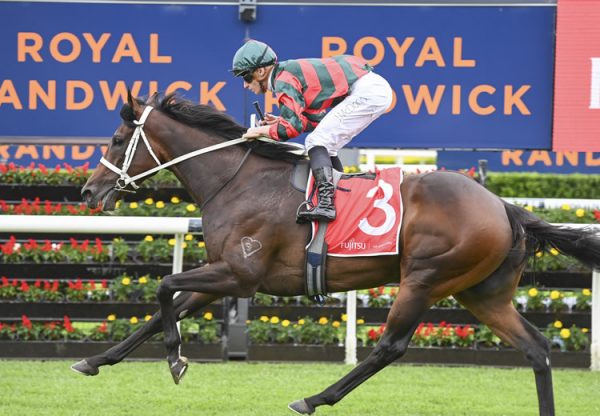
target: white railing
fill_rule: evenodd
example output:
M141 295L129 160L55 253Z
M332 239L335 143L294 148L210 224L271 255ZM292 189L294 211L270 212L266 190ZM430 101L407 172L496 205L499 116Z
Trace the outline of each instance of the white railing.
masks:
M364 155L365 159L365 163L360 163L359 168L363 171L373 170L377 167L381 168L398 166L408 172L416 172L417 170L423 172L437 169L437 165L425 163L426 161L437 157L437 152L429 150L406 150L384 149L359 149L360 160ZM390 156L394 158L394 163L390 164L376 164L376 156ZM414 160L416 158L423 158L420 164L406 164L406 158L410 158Z
M596 199L571 199L549 198L527 198L503 197L502 199L508 202L519 205L525 206L529 205L535 208L560 208L567 206L572 209L580 208L589 209L600 209L600 200Z
M591 327L591 370L600 371L600 270L594 270L592 277L592 304ZM345 363L353 365L357 363L357 348L356 325L356 316L357 294L356 290L347 292L347 327L345 347ZM588 224L552 224L578 228L592 227L600 231L600 226Z
M86 234L91 233L108 234L172 234L176 237L173 252L173 262L172 273L182 273L183 261L183 251L184 235L188 233L202 233L202 218L143 217L103 216L55 216L35 215L31 216L25 215L0 215L0 232L23 233L33 232L38 233L79 233Z

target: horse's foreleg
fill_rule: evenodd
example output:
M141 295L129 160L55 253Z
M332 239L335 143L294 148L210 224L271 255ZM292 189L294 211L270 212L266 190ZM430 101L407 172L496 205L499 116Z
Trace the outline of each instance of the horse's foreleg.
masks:
M177 385L187 369L187 359L180 355L181 338L176 326L176 315L173 305L173 294L178 291L207 293L220 296L228 296L247 297L254 293L251 288L244 288L234 276L229 265L223 262L209 264L202 267L174 275L169 275L163 278L157 292L157 297L160 303L167 355L170 371Z
M397 297L393 304L387 319L386 327L381 339L369 356L349 373L337 382L319 394L291 403L289 408L299 414L312 414L317 406L324 405L334 405L354 389L373 375L389 364L403 356L407 349L410 340L421 317L429 305L428 291L424 287L401 284Z
M72 369L85 375L97 375L99 372L99 367L105 365L113 365L120 362L153 335L162 331L161 312L156 312L150 320L123 341L113 347L102 353L82 360L72 366ZM204 294L200 293L182 292L174 301L175 312L179 320L195 312L216 300L218 296Z

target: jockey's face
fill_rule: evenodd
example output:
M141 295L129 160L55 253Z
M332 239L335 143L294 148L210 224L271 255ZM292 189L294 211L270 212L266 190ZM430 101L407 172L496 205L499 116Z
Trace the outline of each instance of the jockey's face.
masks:
M250 74L243 77L244 81L243 82L244 88L251 90L255 94L265 94L268 90L268 76L270 72L270 67L263 67L257 69ZM250 76L252 77L250 80Z

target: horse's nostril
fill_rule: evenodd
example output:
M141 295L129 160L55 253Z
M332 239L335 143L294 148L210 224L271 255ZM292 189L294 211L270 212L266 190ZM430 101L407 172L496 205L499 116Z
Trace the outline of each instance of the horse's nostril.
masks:
M81 192L82 199L86 202L90 202L89 201L92 197L92 192L88 189L84 188Z
M95 200L93 192L89 189L84 188L81 192L82 198L83 200L89 208L96 208L98 204L97 200L96 202Z

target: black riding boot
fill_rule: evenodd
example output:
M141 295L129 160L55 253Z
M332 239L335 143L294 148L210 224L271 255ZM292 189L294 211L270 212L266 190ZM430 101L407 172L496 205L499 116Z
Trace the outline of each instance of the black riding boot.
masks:
M336 219L336 212L334 202L334 188L332 167L325 167L321 168L317 168L313 173L318 191L318 206L308 210L306 205L298 212L298 222L317 221L323 221L330 222Z
M334 202L334 194L335 188L333 182L333 171L327 150L322 146L312 148L309 152L311 162L311 167L318 192L318 205L310 210L306 204L302 206L298 213L297 222L322 221L330 222L336 219L336 212Z

